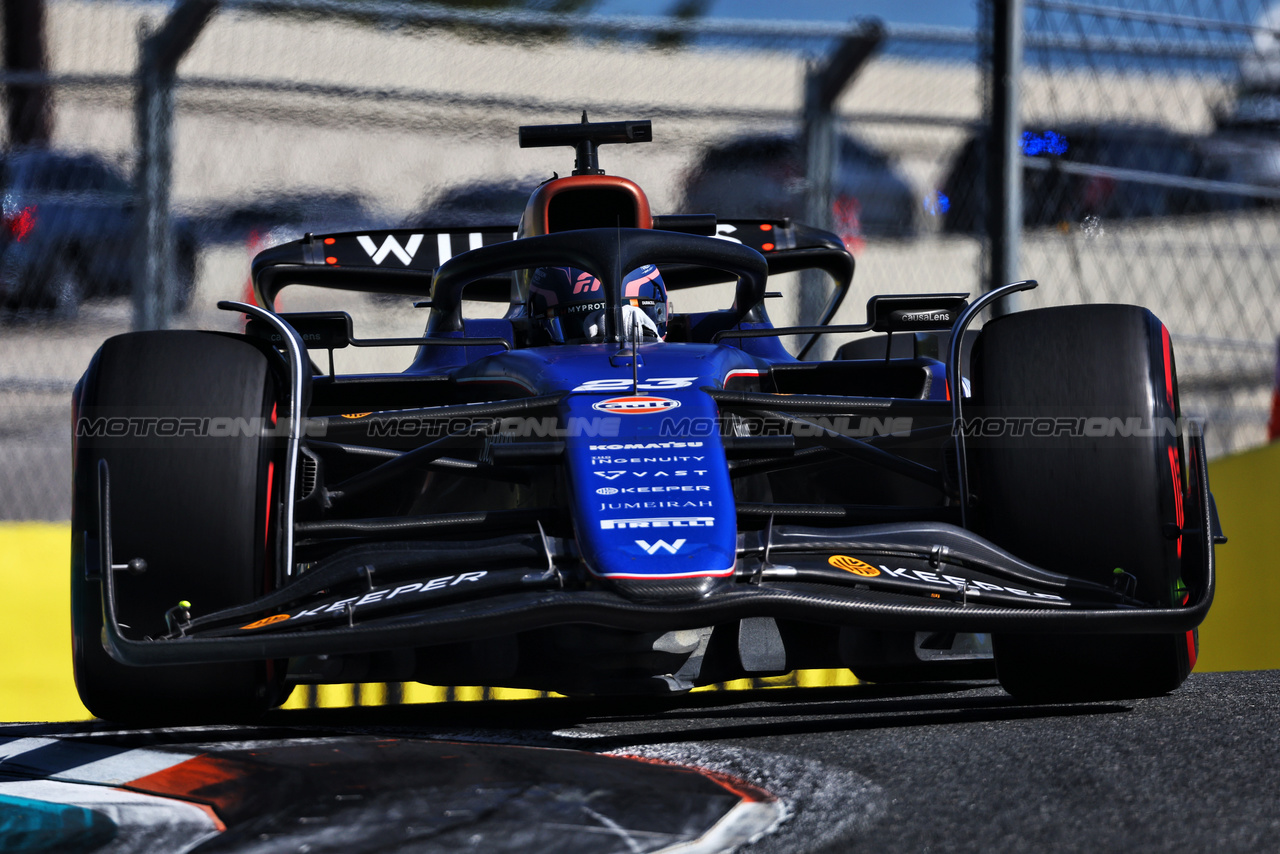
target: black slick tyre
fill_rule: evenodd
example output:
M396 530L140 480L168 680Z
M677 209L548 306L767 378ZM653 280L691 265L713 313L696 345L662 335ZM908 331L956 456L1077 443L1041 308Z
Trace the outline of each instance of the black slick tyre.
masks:
M273 567L268 553L271 480L279 465L277 442L254 427L272 419L278 381L272 370L273 355L240 336L203 332L163 331L124 334L105 341L77 389L74 454L71 591L73 656L76 686L84 704L95 716L123 723L187 723L247 718L263 712L280 699L281 672L271 661L194 666L128 667L109 657L102 645L103 616L99 581L88 576L98 560L97 477L99 459L107 462L110 478L113 558L118 564L140 557L148 564L143 575L115 574L120 621L133 639L166 634L165 611L186 599L194 616L249 601L265 592Z
M1102 583L1121 585L1145 604L1172 608L1184 603L1181 530L1186 494L1175 366L1167 329L1147 310L1125 305L1091 305L1048 308L1012 314L987 323L974 346L973 397L965 416L1004 418L1002 433L969 440L971 487L977 500L971 523L986 537L1020 557L1051 570ZM1163 635L995 635L992 642L1001 686L1021 700L1067 702L1152 697L1178 688L1195 664L1197 638L1194 632Z

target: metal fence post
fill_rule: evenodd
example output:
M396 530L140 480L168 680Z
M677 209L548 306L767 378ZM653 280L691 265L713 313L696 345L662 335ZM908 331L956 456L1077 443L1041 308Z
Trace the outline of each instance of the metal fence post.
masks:
M141 34L136 113L139 160L135 177L135 193L137 200L135 251L134 328L140 330L167 328L176 301L170 204L170 186L172 174L172 126L177 65L217 7L217 0L184 0L176 6L158 30Z
M886 35L880 20L868 19L860 24L858 30L842 39L829 56L808 66L804 81L803 134L806 168L805 223L829 230L835 225L832 210L832 188L838 167L840 141L834 109L836 101L883 42ZM802 325L816 322L830 295L821 273L804 276L800 295L798 320Z
M4 67L7 72L22 72L47 73L46 13L44 0L5 0L3 11L4 37L3 41ZM7 80L5 87L9 146L48 146L53 133L50 89L47 85L17 84Z
M992 29L991 106L991 131L988 137L987 197L991 200L987 211L990 242L990 270L985 289L992 290L1018 279L1019 258L1023 217L1020 102L1020 80L1022 72L1024 0L990 0ZM1017 310L1017 297L1003 299L991 308L996 316Z
M166 81L155 66L153 43L154 35L144 29L141 36L137 105L137 126L139 157L136 178L137 213L135 223L137 232L136 259L137 272L134 288L134 328L138 330L160 329L167 326L169 314L166 283L171 279L171 244L168 212L171 144L170 139L172 101L172 80Z
M805 147L806 178L805 187L805 220L807 224L822 228L830 228L833 220L831 213L831 183L834 171L834 146L835 126L830 104L823 103L821 96L822 66L812 61L807 67L804 82L804 94L803 139Z

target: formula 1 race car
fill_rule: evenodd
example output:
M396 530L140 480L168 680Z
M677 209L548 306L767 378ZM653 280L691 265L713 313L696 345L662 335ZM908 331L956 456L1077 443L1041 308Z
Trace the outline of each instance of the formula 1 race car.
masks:
M165 331L127 333L104 342L75 391L72 607L76 686L94 715L126 722L243 718L280 703L294 684L403 681L530 688L574 695L679 693L701 685L810 668L845 668L874 682L995 677L1015 696L1032 702L1154 696L1178 687L1196 661L1196 631L1212 602L1217 528L1199 427L1182 422L1169 333L1148 310L1124 305L1067 306L1006 314L968 331L977 314L1027 281L981 295L872 296L862 325L829 325L852 281L854 261L836 236L786 220L723 221L709 215L655 216L638 185L598 169L599 145L650 141L649 121L578 124L521 127L521 146L573 146L576 169L535 189L518 225L316 234L262 251L251 264L257 304L220 303L249 318L244 333ZM346 312L275 313L276 294L297 284L414 298L431 310L422 338L360 339ZM818 325L775 329L764 309L771 277L806 269L824 272L836 285ZM414 345L417 357L403 373L344 375L333 370L335 350ZM718 283L734 289L731 307L668 315L667 291ZM820 335L857 335L860 358L803 360ZM509 304L503 317L464 317L463 300ZM891 342L908 340L912 352L894 357Z

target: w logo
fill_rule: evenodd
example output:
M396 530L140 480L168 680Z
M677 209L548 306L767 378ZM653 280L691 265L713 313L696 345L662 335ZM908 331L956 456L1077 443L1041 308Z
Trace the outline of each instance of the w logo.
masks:
M643 549L650 555L654 555L659 549L664 549L671 554L675 555L686 542L684 538L673 541L675 542L670 544L663 540L659 540L652 544L644 540L636 540L635 543Z
M377 265L381 265L388 255L393 254L407 267L411 262L422 242L424 236L420 234L414 234L409 237L405 246L402 248L394 236L388 235L380 248L376 246L373 240L367 235L358 235L357 239L360 245Z

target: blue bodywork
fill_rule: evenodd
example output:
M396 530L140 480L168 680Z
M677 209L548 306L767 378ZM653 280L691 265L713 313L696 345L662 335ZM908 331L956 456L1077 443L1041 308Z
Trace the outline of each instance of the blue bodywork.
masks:
M510 241L510 230L429 236L426 230L316 237L262 253L255 261L255 289L268 304L284 281L377 290L407 283L431 281L427 338L455 340L460 346L422 346L405 376L448 378L456 400L486 402L564 395L555 414L555 439L564 441L560 478L539 497L567 503L578 554L592 578L615 580L659 580L727 577L734 573L739 546L737 498L729 470L724 437L739 435L732 425L722 425L718 404L703 389L794 393L776 382L775 367L798 372L820 363L799 363L776 335L732 336L733 332L757 333L774 329L764 306L767 253L787 270L787 251L813 264L827 263L843 294L852 276L852 261L836 237L780 222L745 223L732 241L639 229L584 229ZM702 264L737 276L733 307L672 316L681 331L664 342L641 344L636 365L629 345L615 335L609 343L528 346L526 307L513 295L510 310L501 318L463 318L463 290L477 282L504 297L518 292L516 270L578 257L571 263L626 270L644 252L656 253L677 277ZM945 399L945 367L937 360L921 359L899 366L919 368L924 399ZM368 246L416 247L405 265L371 275ZM841 393L859 388L858 364L845 360L822 374ZM428 254L447 237L477 247L460 255ZM620 304L621 277L604 275L614 306ZM836 299L823 317L824 328L840 302ZM517 431L502 429L498 441L509 441ZM861 363L879 373L882 360ZM443 503L424 513L451 510Z
M485 357L453 375L459 385L505 386L532 395L568 391L558 413L566 448L566 471L579 548L588 569L598 577L616 579L677 578L727 576L734 570L737 533L733 489L729 478L716 405L701 388L723 388L727 381L750 381L767 371L768 366L737 348L715 345L657 343L639 346L639 364L633 366L631 353L614 345L577 345L526 349Z

